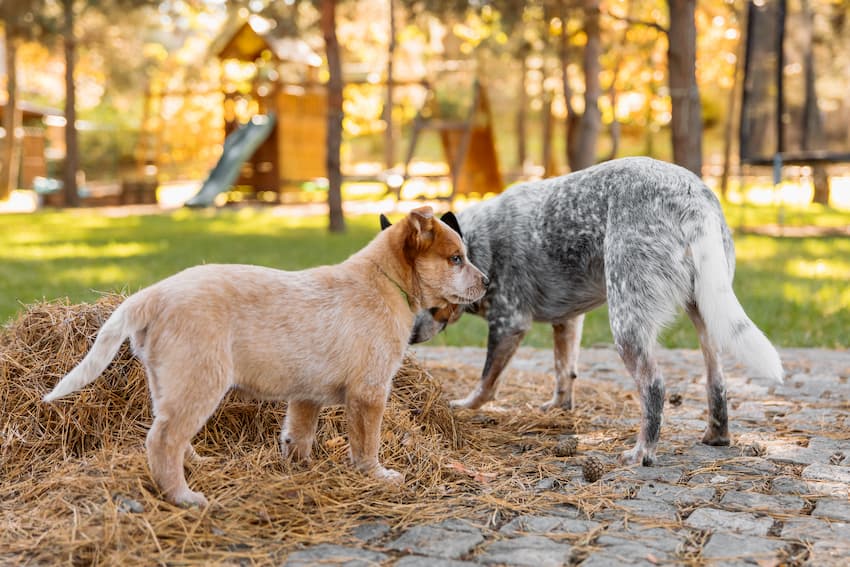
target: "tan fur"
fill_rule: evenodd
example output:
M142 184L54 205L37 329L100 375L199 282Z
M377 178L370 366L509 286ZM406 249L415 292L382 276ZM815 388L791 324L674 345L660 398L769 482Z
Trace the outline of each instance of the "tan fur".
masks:
M128 335L135 352L145 364L155 417L146 441L151 474L169 501L184 505L207 505L206 497L188 487L183 470L184 458L195 454L189 442L208 419L229 389L236 388L261 399L288 400L289 404L280 442L284 457L309 459L321 406L344 403L348 419L350 452L354 466L366 473L392 481L402 481L402 475L379 465L380 425L393 378L401 363L417 310L475 301L483 297L485 278L466 258L464 246L456 233L434 217L430 207L422 207L380 234L368 245L341 264L291 272L246 265L207 265L190 268L130 296L103 326L89 354L44 398L48 402L70 393L97 379Z

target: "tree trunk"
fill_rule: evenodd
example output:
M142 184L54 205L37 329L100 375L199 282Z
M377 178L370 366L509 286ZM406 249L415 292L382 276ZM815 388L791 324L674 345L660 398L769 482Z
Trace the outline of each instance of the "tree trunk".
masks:
M822 143L823 133L823 123L821 114L818 104L818 98L815 82L816 76L814 64L813 45L813 16L810 9L808 0L803 0L801 4L803 15L802 31L805 38L805 51L803 56L804 66L805 97L804 102L803 137L802 150L808 150L819 149ZM830 184L826 166L822 164L813 164L813 202L827 206L830 199Z
M18 142L16 133L21 124L21 116L17 104L17 41L12 37L7 25L6 49L7 91L8 95L3 117L3 127L6 133L2 146L2 155L0 155L0 164L2 164L2 178L0 178L0 201L8 199L12 191L17 188L18 168L17 150Z
M389 36L386 85L386 97L384 109L385 132L384 143L385 170L391 170L395 165L394 138L393 126L394 88L394 71L393 66L396 41L395 0L389 0Z
M342 182L341 167L341 152L343 105L343 83L340 53L336 30L336 0L321 0L321 27L324 39L329 75L327 86L327 150L326 165L328 180L329 230L333 232L345 232L345 223L342 207L341 186Z
M520 76L518 92L518 106L516 115L517 165L517 170L524 175L525 169L525 164L527 157L526 135L527 133L526 122L528 102L528 97L525 83L528 69L527 64L527 51L524 47L519 55L520 63Z
M583 67L585 78L585 90L584 94L585 108L579 123L579 132L576 150L573 154L570 169L574 171L594 165L596 161L596 153L598 140L601 127L601 113L599 109L598 102L601 95L600 72L601 41L600 26L599 0L585 0L584 8L585 12L585 32L587 39L583 56Z
M813 202L826 206L829 205L831 189L828 173L826 165L819 163L812 166L813 187L814 191L813 196Z
M568 72L569 60L569 39L566 32L567 12L566 2L562 0L559 3L559 14L562 24L559 49L559 54L561 66L562 91L565 101L566 116L564 125L565 165L571 169L574 162L578 146L578 126L581 119L572 104L572 89L569 82Z
M553 124L551 108L552 106L552 95L544 90L542 93L543 99L543 104L541 112L542 123L542 152L543 178L548 177L554 174L554 164L552 148L552 136Z
M728 99L724 130L723 151L723 166L720 183L720 193L723 201L727 200L731 167L732 150L733 136L736 122L735 118L738 113L737 101L740 95L741 76L743 68L743 60L745 53L745 43L743 35L739 34L739 38L735 53L736 57L733 74L733 82L730 90Z
M63 176L63 189L66 206L73 207L78 205L77 171L79 167L79 160L78 141L76 127L75 92L74 76L76 43L74 35L74 17L73 8L74 0L63 0L64 16L65 86L66 91L65 114L65 136L66 152Z
M702 112L695 72L696 54L695 0L668 0L669 16L670 23L668 34L668 77L671 99L671 117L673 161L701 177L702 167Z

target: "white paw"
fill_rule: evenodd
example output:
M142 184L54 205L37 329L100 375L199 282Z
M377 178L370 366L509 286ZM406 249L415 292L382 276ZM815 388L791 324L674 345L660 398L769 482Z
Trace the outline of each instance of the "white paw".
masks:
M450 407L458 408L471 409L479 409L487 400L482 399L481 397L474 394L471 394L465 398L456 400L450 401Z
M309 464L311 461L311 446L304 447L290 440L289 442L283 440L280 444L281 453L284 460L299 463Z
M373 477L391 484L395 484L399 485L403 483L404 479L404 475L397 471L379 466L373 470L372 475Z
M193 491L187 489L187 490L177 494L171 499L173 503L181 507L187 508L194 507L204 508L208 506L209 502L202 493Z
M567 411L571 411L573 409L573 405L571 401L560 400L556 398L549 401L545 403L540 406L540 410L544 412L548 412L550 410L559 408Z
M620 464L625 465L633 465L652 466L655 461L655 457L654 452L647 451L644 447L636 446L633 449L625 451L620 455L619 460Z

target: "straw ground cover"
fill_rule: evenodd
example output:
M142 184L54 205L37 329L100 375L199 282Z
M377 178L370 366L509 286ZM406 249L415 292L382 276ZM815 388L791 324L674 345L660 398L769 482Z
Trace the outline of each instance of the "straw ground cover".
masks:
M598 506L616 495L590 486L567 495L536 491L533 487L541 478L561 474L564 459L552 454L561 434L594 430L589 420L594 413L621 414L632 400L618 400L612 392L597 388L593 403L572 414L490 414L482 420L476 413L452 413L445 399L468 388L478 376L462 376L443 368L439 379L426 372L412 357L407 359L395 382L382 433L382 458L387 466L405 472L406 482L401 488L388 487L358 474L348 465L344 418L339 407L324 410L311 466L291 466L281 460L276 439L286 404L262 403L228 397L194 442L203 462L190 464L189 483L212 499L210 509L180 509L162 501L149 476L143 445L151 416L143 368L125 346L101 378L90 387L53 406L39 400L87 351L99 327L122 298L113 294L93 304L44 303L32 305L0 334L0 526L0 563L142 564L243 561L265 563L278 561L299 544L347 540L355 523L378 518L397 528L450 517L507 518L564 500L580 506ZM456 391L442 392L441 382Z
M341 261L372 238L378 229L377 215L349 216L347 235L328 235L325 216L290 216L285 209L195 211L184 210L158 215L108 217L93 211L44 211L29 215L4 215L0 232L0 321L6 321L32 301L68 297L74 302L95 300L101 292L135 291L184 268L201 263L224 262L252 263L291 270ZM850 237L781 238L749 233L735 235L738 257L735 291L753 320L780 346L819 346L838 349L850 346L846 330L850 325ZM436 345L486 345L486 323L475 317L466 317L433 340ZM786 210L786 223L850 227L850 212L810 207ZM775 208L736 205L727 212L732 225L741 219L749 226L776 222ZM605 307L591 313L585 322L584 345L612 342ZM696 337L687 318L682 315L661 338L664 346L697 348ZM551 328L536 324L524 343L531 346L551 348Z

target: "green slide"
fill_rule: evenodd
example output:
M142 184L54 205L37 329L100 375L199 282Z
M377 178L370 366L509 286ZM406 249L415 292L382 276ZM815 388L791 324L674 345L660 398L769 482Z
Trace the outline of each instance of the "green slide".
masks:
M275 126L275 115L271 113L267 115L256 115L248 122L235 131L228 135L224 143L222 156L210 172L198 193L186 201L185 205L189 207L205 207L212 206L217 195L230 189L239 174L243 162L251 157L257 149L269 136Z

